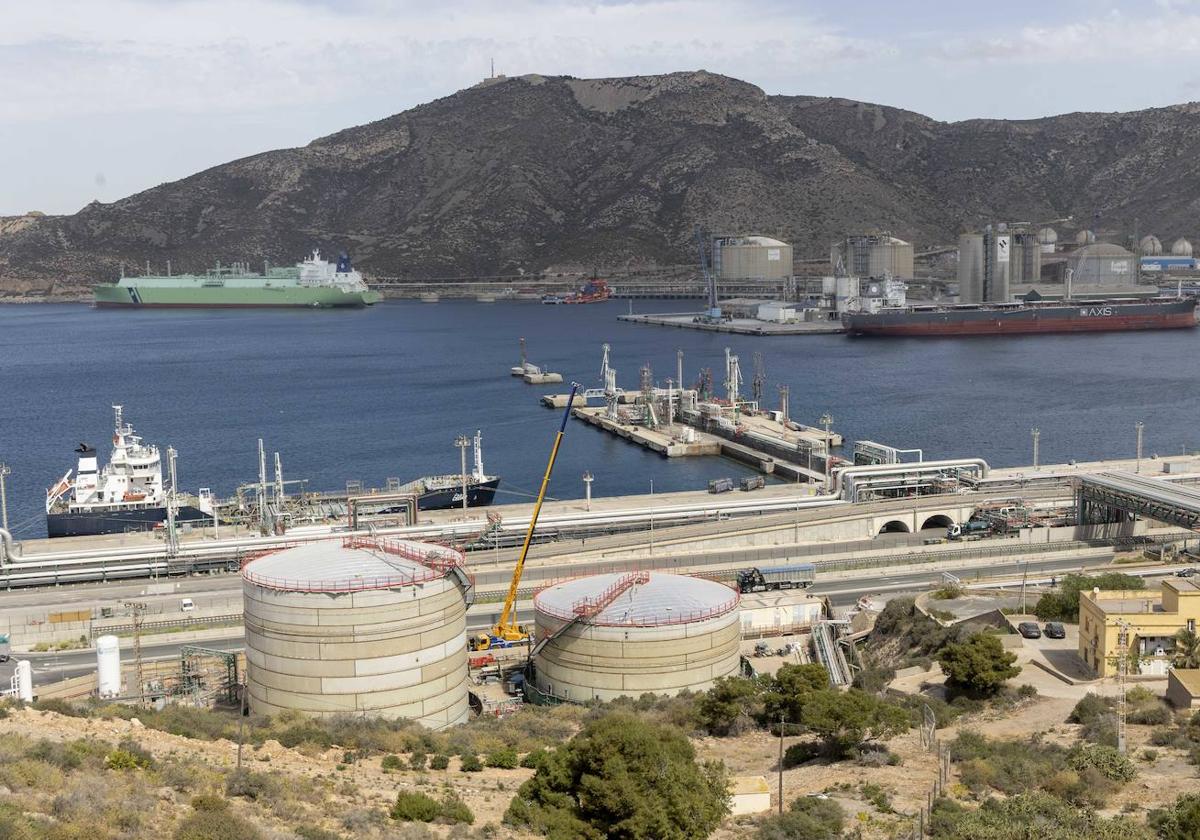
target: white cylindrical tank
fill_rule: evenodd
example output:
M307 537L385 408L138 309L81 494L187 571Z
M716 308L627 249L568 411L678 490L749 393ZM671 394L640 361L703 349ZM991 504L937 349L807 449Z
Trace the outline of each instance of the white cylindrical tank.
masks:
M705 691L717 678L738 674L740 666L740 631L737 592L720 583L706 579L656 572L604 574L572 580L543 589L534 598L536 638L541 647L535 659L535 688L544 695L576 703L652 693L672 696L684 690Z
M1146 235L1139 241L1139 248L1143 256L1158 256L1162 254L1163 250L1161 241L1155 235Z
M1094 232L1090 230L1082 230L1076 233L1075 241L1078 246L1083 246L1096 243L1096 237Z
M469 714L466 638L466 592L470 583L460 553L439 546L382 538L347 538L317 542L277 552L248 563L242 572L249 706L262 715L293 709L314 716L352 714L411 719L433 729L465 722Z
M855 306L860 294L860 278L856 276L842 276L836 278L835 308L838 313L847 312L851 306Z
M1057 232L1052 228L1047 226L1039 230L1037 236L1041 251L1044 253L1053 253L1056 249L1058 238Z
M122 686L120 652L118 636L113 635L107 635L97 638L96 642L98 695L102 698L120 697Z
M1180 237L1172 244L1171 252L1173 256L1189 257L1193 255L1193 248L1191 244L1186 238Z
M20 660L16 662L15 679L17 699L23 702L33 702L32 671L31 663L26 660Z

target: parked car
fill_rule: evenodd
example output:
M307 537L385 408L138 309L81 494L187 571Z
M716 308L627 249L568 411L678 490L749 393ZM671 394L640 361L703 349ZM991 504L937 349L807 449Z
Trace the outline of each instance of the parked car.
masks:
M1183 578L1187 578L1195 576L1198 574L1198 569L1189 567L1181 569L1175 572L1175 576Z
M1018 631L1022 637L1030 639L1040 638L1042 634L1037 622L1021 622L1018 626Z
M1047 622L1044 628L1044 634L1047 638L1056 639L1065 639L1066 635L1065 628L1063 624L1059 622Z

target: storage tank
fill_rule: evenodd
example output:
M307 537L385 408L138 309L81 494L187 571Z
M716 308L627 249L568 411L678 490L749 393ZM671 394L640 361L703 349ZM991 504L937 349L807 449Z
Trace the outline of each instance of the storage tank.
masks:
M713 240L713 268L720 280L779 280L791 277L793 269L793 247L788 243L765 236L738 236L718 237Z
M737 592L721 583L705 579L658 572L608 573L572 580L543 589L534 599L537 646L534 659L536 690L546 696L578 703L651 693L673 696L684 690L706 690L719 678L740 672L740 631Z
M909 279L914 278L914 250L912 244L894 236L890 232L882 231L865 234L853 234L831 246L831 264L836 267L840 262L845 273L861 277Z
M835 287L835 309L838 314L849 311L851 307L857 309L861 291L861 282L859 276L844 276L836 278Z
M435 730L466 721L469 711L465 616L472 585L460 553L443 547L392 539L355 537L320 541L270 554L247 564L242 573L249 705L256 713L271 714L293 709L314 716L349 714L411 719Z
M32 671L31 663L26 660L18 660L16 664L15 672L16 696L20 702L33 702Z
M96 639L97 669L97 681L98 693L101 698L113 698L121 695L121 685L122 681L119 642L118 637L114 635L105 635Z
M1189 257L1193 255L1193 248L1191 243L1185 238L1180 237L1172 245L1171 252L1173 256L1185 257Z
M1081 230L1076 234L1075 239L1076 245L1080 246L1084 246L1096 243L1096 238L1094 232L1090 230Z
M984 236L980 233L965 233L959 236L959 260L957 274L959 293L959 303L980 303L984 301Z
M1147 235L1140 240L1139 249L1144 256L1158 256L1162 254L1163 250L1161 241L1155 235Z
M1040 247L1041 253L1053 253L1056 249L1058 238L1057 232L1051 227L1045 226L1038 231L1037 236Z

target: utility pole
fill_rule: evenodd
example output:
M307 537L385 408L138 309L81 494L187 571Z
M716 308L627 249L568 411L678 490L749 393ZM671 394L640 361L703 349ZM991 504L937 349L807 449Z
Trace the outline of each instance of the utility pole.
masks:
M1035 471L1039 469L1039 451L1040 429L1036 427L1031 429L1031 433L1033 445L1033 468Z
M6 463L0 462L0 527L7 531L9 530L8 521L6 492L5 477L11 474L11 470Z
M591 512L591 497L592 493L591 488L594 477L590 471L585 471L582 477L585 487L586 511Z
M786 425L789 419L790 408L789 401L790 386L781 384L778 388L780 399L780 413L782 423Z
M267 498L266 465L263 439L259 438L258 444L259 478L257 490L259 514L259 530L261 535L267 535L269 531L267 524L268 519L267 508Z
M1140 462L1142 458L1143 448L1143 439L1144 423L1140 420L1135 424L1136 434L1136 467L1135 472L1140 473Z
M168 446L167 450L170 487L167 497L167 550L168 558L172 558L178 555L178 533L176 523L176 509L177 503L176 488L177 484L176 463L177 451Z
M819 421L824 428L825 434L825 487L826 493L830 491L832 486L831 481L831 428L834 418L827 412L820 417Z
M134 634L134 650L136 677L138 684L138 690L139 702L144 706L146 700L145 689L144 668L141 639L143 619L147 604L143 602L127 601L122 605L130 610Z
M462 509L466 510L468 506L467 477L466 468L466 449L470 444L470 440L464 435L458 435L455 439L454 444L460 449L461 471L462 499Z
M778 767L778 814L783 815L783 760L784 752L783 748L784 734L784 715L781 711L779 721Z
M684 387L683 372L683 349L677 349L677 382L680 390L679 399L679 403L681 411L683 406L683 391Z
M1126 679L1129 655L1129 624L1122 619L1118 623L1118 654L1117 669L1118 675L1117 748L1120 754L1125 754L1127 750L1127 740L1126 735L1127 715Z

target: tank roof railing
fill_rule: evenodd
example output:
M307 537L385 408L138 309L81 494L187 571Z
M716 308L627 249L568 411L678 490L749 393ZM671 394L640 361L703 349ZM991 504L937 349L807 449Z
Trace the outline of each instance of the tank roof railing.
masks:
M578 620L604 626L649 627L683 624L711 619L724 615L737 607L740 599L739 593L723 581L703 575L686 575L690 577L703 578L726 587L730 592L730 598L712 606L693 609L682 609L672 614L646 617L628 617L617 620L606 620L592 621L620 594L631 586L634 582L625 582L627 578L644 575L646 579L635 582L643 584L649 581L649 572L641 571L627 574L596 596L575 601L569 610L552 606L535 597L535 608L547 616L569 622ZM588 613L585 604L600 602L615 589L619 589L611 599L593 612ZM542 595L555 586L581 578L575 578L553 582L538 591L538 595Z
M327 579L300 579L282 578L259 574L250 570L249 563L243 563L242 576L245 581L267 588L284 591L338 593L388 589L428 582L454 574L460 582L465 578L473 586L473 577L467 572L464 555L460 552L441 546L431 547L429 553L423 553L402 541L380 537L351 536L342 539L342 548L378 552L404 558L416 564L420 568L409 571L397 569L395 574ZM277 550L263 553L276 554Z

